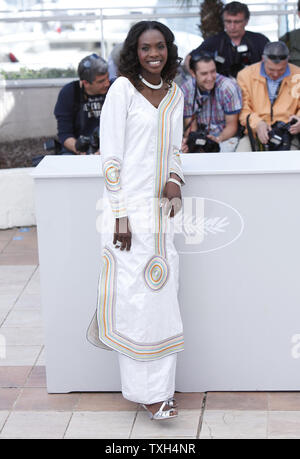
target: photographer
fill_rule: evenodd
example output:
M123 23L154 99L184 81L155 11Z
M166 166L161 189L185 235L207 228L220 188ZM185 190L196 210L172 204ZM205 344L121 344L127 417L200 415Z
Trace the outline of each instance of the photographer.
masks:
M231 79L217 73L215 63L213 59L209 54L201 53L190 60L191 71L193 78L184 83L181 88L184 94L184 120L185 130L182 148L183 153L192 152L213 152L217 151L226 152L234 152L238 141L236 136L238 128L238 118L242 105L241 92L236 82ZM193 143L193 139L195 139L194 143L199 145L206 140L210 141L201 148L197 149Z
M262 62L250 66L239 73L237 79L238 83L242 90L243 100L243 106L240 116L240 123L247 128L247 135L240 140L237 151L253 151L271 149L276 150L299 149L300 119L299 121L300 109L299 87L300 75L300 68L288 63L289 51L286 45L279 41L266 44ZM286 139L282 143L279 138L283 136L286 138L286 133L290 144L286 145ZM281 129L273 125L280 123ZM291 124L284 126L287 122Z
M110 83L108 75L108 67L106 61L96 54L92 54L80 61L78 68L79 81L74 81L65 85L60 91L55 108L54 113L57 120L58 132L58 137L62 147L60 153L63 154L85 154L92 153L99 154L99 123L101 111Z
M250 13L246 4L234 1L225 6L223 12L224 31L208 38L197 48L188 55L185 60L185 65L188 71L189 61L192 55L201 52L207 52L212 54L216 62L218 72L226 76L231 76L235 78L238 72L246 66L260 61L265 44L270 40L262 34L244 30L250 18Z

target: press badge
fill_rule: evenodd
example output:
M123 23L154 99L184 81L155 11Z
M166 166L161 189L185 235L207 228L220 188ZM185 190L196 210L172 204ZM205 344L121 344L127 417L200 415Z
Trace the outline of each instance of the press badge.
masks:
M237 52L242 53L244 53L248 51L248 46L244 44L245 45L239 45L237 48Z

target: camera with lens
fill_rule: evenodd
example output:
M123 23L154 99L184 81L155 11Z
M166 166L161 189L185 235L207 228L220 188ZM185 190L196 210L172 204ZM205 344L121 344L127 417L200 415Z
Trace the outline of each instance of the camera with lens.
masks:
M298 121L296 119L292 119L290 122L286 123L279 121L275 122L271 127L272 128L269 132L269 139L268 143L264 146L266 150L275 151L279 151L290 150L292 136L289 131L290 127Z
M236 77L237 73L243 69L247 66L251 64L251 55L247 45L245 44L241 45L236 48L236 57L230 68L230 74L235 77Z
M230 66L229 75L236 77L237 73L251 63L251 55L248 46L245 44L241 44L235 48L236 52L235 53L234 62ZM226 60L224 57L216 53L214 59L216 63L218 73L222 73Z
M99 150L99 129L98 127L94 129L93 133L89 136L80 135L76 141L75 146L76 150L80 152L86 152L86 154L93 154Z
M220 148L218 143L212 140L207 137L208 133L208 129L206 125L202 124L198 124L198 130L190 132L187 141L188 148L190 153L212 153L219 152Z

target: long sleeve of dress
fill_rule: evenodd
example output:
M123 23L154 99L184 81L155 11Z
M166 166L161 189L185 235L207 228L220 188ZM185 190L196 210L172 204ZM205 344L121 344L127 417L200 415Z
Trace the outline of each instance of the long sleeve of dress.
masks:
M182 141L183 135L183 118L184 100L183 93L175 114L175 118L172 124L172 143L171 148L173 149L171 153L169 173L174 173L178 175L181 179L183 183L185 183L184 176L182 170L180 155Z
M102 163L102 167L104 180L114 217L119 218L127 216L126 197L122 185L122 169L125 147L125 140L126 122L128 110L130 103L130 95L127 89L124 85L124 80L121 76L113 84L109 90L104 103L101 115L100 134L100 150Z
M112 85L106 98L101 117L100 149L106 177L106 188L104 192L103 229L101 240L103 250L102 268L98 289L97 316L99 327L99 339L110 348L136 360L145 361L157 360L173 353L180 352L184 347L183 330L177 294L178 290L178 256L174 243L173 231L165 231L166 227L163 214L158 202L171 170L181 175L181 169L177 155L181 147L183 97L180 90L174 82L158 107L154 107L132 84L126 77L119 77ZM111 204L118 210L118 215L128 215L132 231L132 244L129 251L115 250L112 235L114 230L111 218L111 206L107 201L108 193ZM124 210L121 203L126 199Z

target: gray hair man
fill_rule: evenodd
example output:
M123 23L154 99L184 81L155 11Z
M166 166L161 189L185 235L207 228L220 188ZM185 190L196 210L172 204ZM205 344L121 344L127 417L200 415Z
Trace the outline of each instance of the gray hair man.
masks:
M243 107L239 118L240 122L247 130L247 135L240 140L237 151L248 151L260 149L271 149L275 150L286 149L299 149L299 143L298 135L300 132L300 99L299 94L300 68L288 62L289 52L287 46L282 42L278 41L266 44L263 53L263 58L261 62L252 65L239 72L237 78L238 83L242 90L243 102ZM270 133L276 122L287 123L291 121L292 125L286 129L290 135L290 143L289 148L282 148L282 144L278 143L270 144Z
M58 137L62 147L61 154L85 154L91 152L87 142L84 144L80 139L84 138L91 138L91 144L95 143L92 139L99 137L99 124L102 107L110 85L108 73L108 66L105 60L96 54L91 54L80 61L78 68L78 72L79 80L66 84L59 93L54 112L57 121ZM96 154L100 152L94 150L91 151Z

